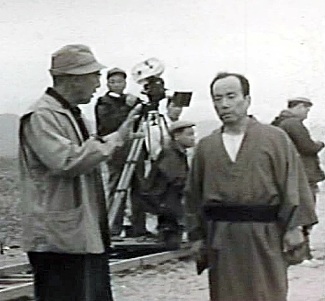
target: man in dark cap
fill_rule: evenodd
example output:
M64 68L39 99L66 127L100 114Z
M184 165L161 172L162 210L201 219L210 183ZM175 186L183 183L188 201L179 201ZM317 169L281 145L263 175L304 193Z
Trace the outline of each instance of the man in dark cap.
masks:
M247 112L251 102L249 81L241 74L224 72L217 75L210 84L210 91L214 107L223 125L208 136L200 140L196 148L189 176L189 180L185 190L190 222L189 240L200 241L202 250L206 250L205 256L208 269L210 293L210 301L254 300L283 301L287 300L287 274L289 254L300 247L304 240L301 226L311 225L317 222L311 192L297 152L289 137L281 130L272 126L261 124Z
M53 79L53 88L48 88L45 93L21 118L19 156L21 180L21 192L23 235L23 246L26 251L34 273L35 299L43 301L62 301L81 300L96 301L113 301L110 284L108 258L109 240L109 233L106 207L98 164L107 160L130 138L129 134L132 130L133 118L140 108L135 108L113 133L101 136L90 136L78 105L89 103L93 94L100 85L100 70L105 67L98 63L89 47L77 44L64 46L53 54L50 72Z
M157 229L161 239L169 249L177 249L180 245L184 228L184 211L183 192L189 168L187 156L187 149L194 147L195 141L194 123L189 121L175 121L170 125L169 130L171 138L159 154L157 160L153 163L145 188L147 201L151 204L153 203L156 207L153 211L158 217L158 222Z
M97 127L97 132L100 136L109 134L117 130L127 117L129 113L136 104L140 103L140 100L135 96L131 94L125 94L126 82L127 75L125 71L119 68L113 68L107 72L107 82L108 92L103 96L99 98L95 108L95 112ZM113 201L115 192L127 158L131 146L131 142L126 144L107 162L109 176L108 191L109 189L108 204ZM145 223L145 214L139 205L134 202L132 204L132 236L141 236L147 234ZM126 200L124 200L115 219L112 231L113 239L119 239L118 237L121 233L123 229L124 212L125 210Z
M288 100L288 108L280 113L271 124L282 128L289 136L294 143L300 155L303 162L309 183L315 198L316 198L317 187L317 183L324 180L324 174L319 165L318 153L324 148L324 143L320 141L313 141L308 130L302 122L307 119L309 111L313 104L308 98L301 97L297 97Z
M126 87L126 79L127 77L126 72L119 68L113 68L107 72L107 82L108 92L103 96L99 98L95 108L95 113L97 124L97 131L100 136L109 134L115 131L123 122L132 108L139 100L134 96L130 94L123 94Z
M294 143L302 159L309 182L315 198L316 198L317 187L317 183L324 180L324 174L319 165L318 153L324 148L324 143L320 141L313 141L308 130L302 122L307 119L309 111L313 104L308 98L301 97L297 97L288 100L288 108L280 113L271 124L282 128L289 136Z
M302 122L307 119L309 111L313 104L308 98L302 97L297 97L288 100L288 108L280 113L271 124L282 128L289 136L295 145L299 153L305 169L308 180L315 201L316 203L316 195L318 191L318 182L323 181L325 177L324 173L320 166L318 154L324 147L324 143L320 141L313 141L308 130ZM304 232L307 240L308 240L310 229L304 227ZM309 251L305 259L309 260L313 258L309 247Z

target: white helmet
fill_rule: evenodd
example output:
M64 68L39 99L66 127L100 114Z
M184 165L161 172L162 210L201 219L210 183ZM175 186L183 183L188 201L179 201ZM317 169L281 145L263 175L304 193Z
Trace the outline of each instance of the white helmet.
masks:
M146 60L145 61L138 64L133 67L131 72L132 76L136 83L141 84L143 84L147 82L147 78L152 77L158 77L162 74L164 70L164 66L162 62L159 60L155 58L150 58Z

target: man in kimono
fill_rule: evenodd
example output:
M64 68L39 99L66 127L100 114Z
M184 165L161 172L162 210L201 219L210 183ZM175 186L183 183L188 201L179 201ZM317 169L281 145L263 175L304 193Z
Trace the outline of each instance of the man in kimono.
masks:
M194 157L186 191L190 231L188 239L195 241L194 245L201 245L201 250L206 250L206 259L209 277L210 301L285 301L287 294L287 271L288 265L285 254L302 245L304 241L302 226L315 224L317 220L315 213L312 195L299 156L289 137L280 129L259 123L256 119L246 114L250 104L249 83L244 76L233 73L220 73L213 80L210 87L214 107L223 125L199 142Z

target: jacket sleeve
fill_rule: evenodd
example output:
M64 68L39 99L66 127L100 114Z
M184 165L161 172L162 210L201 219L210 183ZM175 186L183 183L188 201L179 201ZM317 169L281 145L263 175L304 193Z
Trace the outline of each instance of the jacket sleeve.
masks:
M297 149L300 154L308 156L312 155L316 155L323 147L322 145L319 145L312 140L308 131L304 125L298 120L294 118L290 118L292 119L285 121L280 124L280 127L287 132L287 133L295 145Z
M92 137L79 144L71 140L66 130L60 123L60 119L54 114L58 113L47 110L42 110L32 113L29 117L22 120L22 134L25 142L32 150L43 164L49 169L52 174L71 177L89 172L101 162L107 160L116 149L118 147L122 146L123 142L117 132L105 137L105 142Z
M201 147L200 143L199 143L194 154L191 167L187 181L184 192L185 194L186 216L188 230L189 240L193 241L197 240L206 239L206 229L205 222L202 215L203 195L204 159L201 152Z

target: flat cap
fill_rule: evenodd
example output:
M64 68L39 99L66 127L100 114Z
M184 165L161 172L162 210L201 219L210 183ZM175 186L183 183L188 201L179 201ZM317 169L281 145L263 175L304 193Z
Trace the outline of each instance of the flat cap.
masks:
M310 99L309 99L305 97L294 97L296 98L292 98L288 99L288 103L294 103L292 102L298 103L302 103L312 106L313 104Z
M176 121L171 124L169 128L170 133L173 133L178 130L190 127L195 126L195 123L190 121L180 120L178 121Z
M54 53L53 52L51 63L50 73L53 75L80 75L92 73L97 72L106 67L98 62L95 58L94 55L88 46L80 44L71 44L63 47Z
M121 74L125 79L127 76L127 75L125 71L119 68L114 68L109 70L108 69L107 75L107 79L109 79L112 75L117 74Z

